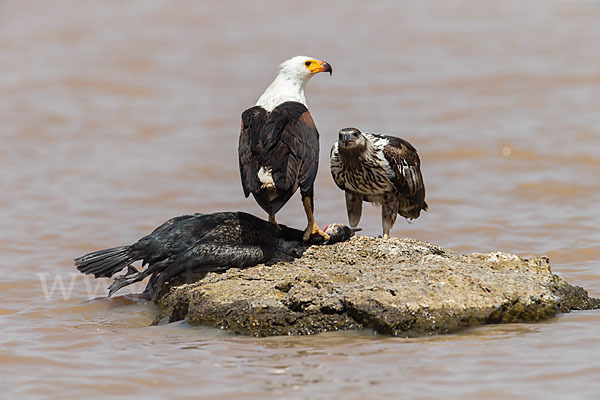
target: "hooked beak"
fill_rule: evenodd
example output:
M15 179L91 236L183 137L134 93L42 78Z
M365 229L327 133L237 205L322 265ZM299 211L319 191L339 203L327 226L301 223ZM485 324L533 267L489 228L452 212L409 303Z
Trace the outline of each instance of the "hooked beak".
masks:
M318 60L316 59L306 60L305 64L311 74L314 74L322 72L327 72L332 73L332 68L330 64L324 61Z
M330 64L326 62L322 62L321 68L320 72L329 72L331 77L332 74L332 68Z
M343 136L343 141L344 145L355 144L356 141L352 139L351 140L351 135L348 133L344 133Z

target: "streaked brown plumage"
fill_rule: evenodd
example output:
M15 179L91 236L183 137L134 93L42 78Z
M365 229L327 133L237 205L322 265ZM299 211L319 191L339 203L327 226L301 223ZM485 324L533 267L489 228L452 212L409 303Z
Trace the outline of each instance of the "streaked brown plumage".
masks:
M420 168L420 162L416 149L408 142L400 138L361 132L355 128L344 128L339 133L338 141L333 145L330 155L330 169L336 185L345 192L348 216L351 227L356 227L359 223L362 211L362 202L366 201L382 205L383 238L387 238L398 214L408 219L414 219L419 217L421 210L427 210L428 206L425 200L425 188Z

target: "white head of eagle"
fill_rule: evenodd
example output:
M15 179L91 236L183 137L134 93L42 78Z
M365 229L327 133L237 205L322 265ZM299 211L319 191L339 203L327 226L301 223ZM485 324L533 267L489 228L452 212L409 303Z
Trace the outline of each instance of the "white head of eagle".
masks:
M269 112L279 105L287 101L295 101L307 106L304 91L305 85L311 77L320 72L327 72L332 73L332 68L328 63L306 56L296 56L280 64L278 74L274 80L260 97L255 105L262 107Z
M259 205L267 212L272 223L276 223L275 215L299 188L308 223L303 239L307 242L312 235L321 236L325 241L329 240L329 235L321 230L315 222L313 195L319 160L319 134L307 106L304 91L305 85L312 76L320 72L332 72L332 68L327 62L304 56L297 56L281 63L277 76L260 97L255 106L243 111L238 149L240 172L243 190L246 197L252 194Z

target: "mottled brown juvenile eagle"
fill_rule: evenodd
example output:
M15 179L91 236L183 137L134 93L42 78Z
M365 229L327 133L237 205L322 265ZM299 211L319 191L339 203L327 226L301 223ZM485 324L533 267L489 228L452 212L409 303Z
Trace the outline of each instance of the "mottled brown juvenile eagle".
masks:
M419 217L421 210L427 210L428 206L425 200L425 188L420 168L420 162L416 149L405 140L395 137L361 132L355 128L345 128L339 131L338 141L333 145L330 155L330 167L333 178L337 186L345 191L346 205L350 225L355 228L360 220L363 201L379 204L382 208L383 239L387 239L398 214L408 219L414 219Z
M318 168L319 148L319 135L307 106L304 91L305 85L312 76L320 72L332 72L332 68L328 63L304 56L297 56L282 63L276 78L259 98L255 106L244 111L242 115L242 123L238 148L241 179L245 197L252 194L260 206L268 213L270 222L276 224L275 215L299 188L308 223L303 240L308 241L311 235L316 234L328 241L328 235L317 226L314 217L313 188Z

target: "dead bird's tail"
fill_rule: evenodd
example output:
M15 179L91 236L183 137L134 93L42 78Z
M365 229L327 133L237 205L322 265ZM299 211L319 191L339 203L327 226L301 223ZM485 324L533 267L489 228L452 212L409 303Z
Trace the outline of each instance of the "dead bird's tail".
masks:
M75 259L74 263L78 270L85 274L93 274L96 278L101 277L110 277L125 267L136 261L138 259L131 254L131 246L122 246L96 251L82 256Z

